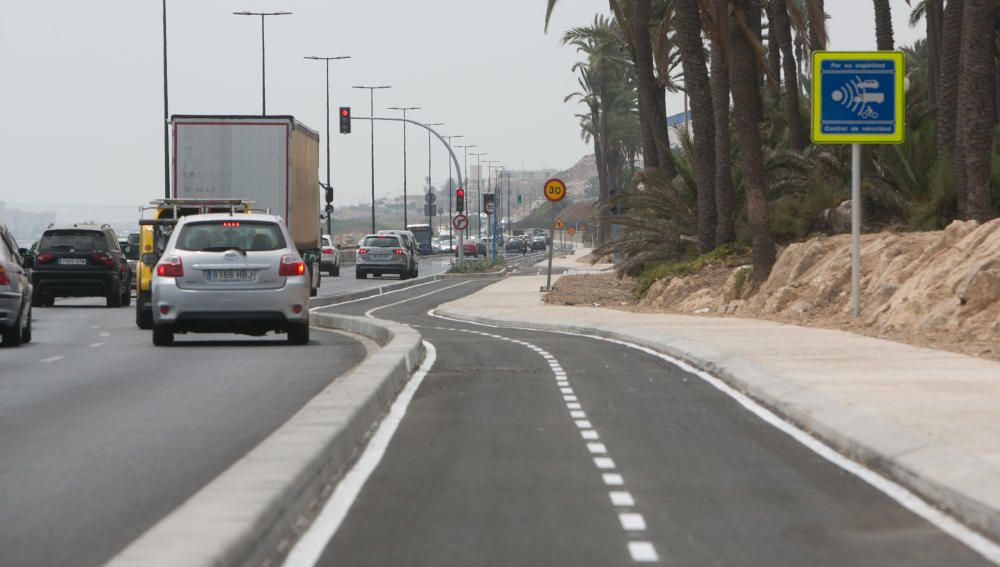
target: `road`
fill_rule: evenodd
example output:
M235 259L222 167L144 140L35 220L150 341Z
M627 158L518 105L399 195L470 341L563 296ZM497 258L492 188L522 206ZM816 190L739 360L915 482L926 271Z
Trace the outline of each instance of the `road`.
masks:
M341 266L341 276L333 277L323 274L318 296L324 297L375 288L397 281L399 276L391 275L377 278L370 276L365 280L358 280L355 276L355 264ZM446 272L450 267L453 256L449 255L420 256L418 271L421 277L434 275Z
M489 280L449 280L333 308L336 312L390 319L415 326L436 349L436 360L416 392L385 453L338 524L324 546L315 550L319 565L624 565L646 562L687 565L985 565L981 557L858 478L847 473L763 421L708 384L661 359L621 345L593 339L549 333L498 329L444 320L427 315L436 306L490 284Z
M105 309L102 299L57 300L56 307L34 309L34 342L0 354L0 565L100 565L265 438L336 377L365 358L365 346L344 335L314 330L310 346L288 347L281 338L242 338L236 335L179 336L176 348L153 348L149 332L135 328L132 308Z

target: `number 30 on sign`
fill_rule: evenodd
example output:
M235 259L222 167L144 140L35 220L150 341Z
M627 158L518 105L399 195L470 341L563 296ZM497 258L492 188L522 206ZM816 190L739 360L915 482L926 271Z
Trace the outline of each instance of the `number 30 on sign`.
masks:
M562 200L566 194L566 187L563 181L557 178L547 180L544 186L544 197L550 201L555 202Z

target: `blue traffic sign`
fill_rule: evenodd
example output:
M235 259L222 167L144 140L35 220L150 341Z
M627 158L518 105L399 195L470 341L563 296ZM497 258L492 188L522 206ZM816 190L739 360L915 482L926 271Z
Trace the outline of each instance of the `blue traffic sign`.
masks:
M902 141L904 129L903 56L897 52L813 52L813 140L817 143L898 143Z

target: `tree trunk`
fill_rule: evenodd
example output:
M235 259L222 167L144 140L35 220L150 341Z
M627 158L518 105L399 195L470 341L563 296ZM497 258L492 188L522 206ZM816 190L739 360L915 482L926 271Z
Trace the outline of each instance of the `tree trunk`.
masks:
M713 112L715 123L715 178L717 221L716 243L719 245L735 241L735 204L736 198L731 176L730 145L730 101L728 67L721 40L717 38L712 41L711 62L711 81ZM716 4L722 6L720 21L716 22L720 34L728 34L728 19L724 19L727 0L715 0Z
M771 75L772 81L766 81L772 98L776 101L780 101L781 95L780 87L781 75L781 53L779 44L774 31L775 26L773 14L773 2L768 2L766 9L766 13L769 23L767 41L767 57L769 74Z
M925 20L927 37L928 59L928 109L932 112L936 112L938 103L938 97L940 73L940 59L942 35L941 30L943 14L943 0L927 0Z
M610 222L613 216L611 208L613 200L620 188L617 175L616 154L610 138L608 121L612 103L606 97L602 97L602 106L600 127L602 138L602 148L604 156L604 173L608 188L607 206L602 214L605 220L602 227L601 236L603 243L612 240L613 228Z
M990 163L993 145L993 130L995 95L995 66L997 10L997 0L966 0L964 4L960 60L959 99L957 142L963 160L955 162L956 170L964 170L962 180L966 186L960 190L967 200L964 209L967 217L982 222L992 219Z
M818 51L826 49L825 13L823 0L814 0L810 2L807 0L808 20L808 34L810 49L812 51Z
M889 0L873 0L875 13L876 33L877 49L880 50L890 51L894 49L893 26L892 28L891 10Z
M937 121L937 136L938 154L943 153L954 157L958 94L959 60L961 41L962 13L962 1L953 0L948 2L943 12L938 86L939 90Z
M774 21L775 35L782 52L784 79L784 102L788 131L789 147L795 151L801 152L806 146L804 125L801 117L796 63L792 49L791 30L786 0L771 0Z
M606 160L604 154L603 140L600 127L602 118L599 106L597 102L590 103L591 117L593 128L593 138L596 166L598 171L599 189L599 197L598 201L600 212L599 244L604 244L606 228L609 219L606 211L609 205L609 187L605 165Z
M747 8L745 12L745 21L749 28L757 44L763 44L762 27L762 9L761 0L746 0ZM756 103L754 107L756 113L755 120L759 123L764 122L764 108L762 96L763 78L756 54L751 50L754 55L751 61L753 75L755 79L755 88L752 94L756 98Z
M770 232L767 197L767 184L759 128L756 119L759 110L753 106L759 103L758 77L754 72L755 53L746 35L747 10L751 0L732 0L734 20L731 30L728 51L729 74L736 128L740 149L743 183L746 192L748 216L752 238L753 278L760 283L767 279L775 260L775 246Z
M674 5L675 11L674 21L676 42L681 54L685 88L690 100L690 108L693 133L693 159L697 185L697 206L699 249L701 253L707 253L716 247L715 161L714 122L712 93L706 66L701 30L701 20L697 0L677 0Z
M666 124L665 99L656 83L651 39L649 29L651 0L634 0L632 13L634 45L633 55L637 80L637 89L640 118L652 139L653 147L649 149L646 133L643 137L643 151L647 166L652 162L663 171L665 175L671 178L676 175L676 168L670 151L669 132Z

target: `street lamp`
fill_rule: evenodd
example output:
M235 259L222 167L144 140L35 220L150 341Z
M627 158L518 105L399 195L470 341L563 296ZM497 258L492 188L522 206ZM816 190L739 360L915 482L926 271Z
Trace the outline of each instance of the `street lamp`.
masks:
M481 153L476 153L470 154L477 157L477 178L476 189L477 199L476 197L477 205L477 238L481 239L482 235L481 226L481 213L482 215L481 206L481 157L489 154L486 151Z
M403 126L403 206L404 218L403 229L406 229L408 222L408 218L407 213L408 209L407 192L407 154L406 131L407 122L403 121ZM408 110L419 110L420 107L411 106L409 107L388 107L389 110L398 110L402 112L403 119L406 120L406 114Z
M266 73L265 50L265 18L268 16L277 16L290 15L293 13L288 11L270 12L259 12L242 11L233 13L234 15L255 16L260 16L261 20L261 36L262 58L262 116L266 114Z
M351 56L320 57L316 56L305 56L304 59L323 61L325 62L326 80L326 186L330 191L332 196L331 174L330 133L330 95L329 62L332 60L338 60L349 59ZM327 233L332 235L332 212L327 212Z
M466 184L466 186L469 182L468 173L468 149L479 147L476 145L464 145L460 146L457 146L463 148L464 160L463 168L464 166L463 178ZM465 231L465 236L468 237L469 235L469 228L467 224ZM466 206L466 210L471 212L471 207ZM469 189L468 185L464 189L466 191L470 190Z
M487 179L487 192L491 191L491 176L493 167L493 163L494 164L499 162L496 160L482 160L487 166L487 170L488 174ZM487 233L491 232L490 231L490 226L487 227ZM488 218L491 218L491 215L488 215ZM496 204L494 201L494 208ZM482 207L482 204L479 205Z
M164 107L163 114L164 142L164 198L168 200L171 196L170 183L169 138L168 84L167 47L167 23L166 0L162 0L162 22L163 34L162 38L163 48L163 103Z
M368 89L370 92L370 108L371 136L371 196L372 202L371 221L372 233L376 232L375 223L375 186L374 175L375 171L374 162L374 109L373 96L374 90L387 89L392 87L387 85L373 86L368 86L356 85L351 88L360 89Z
M448 220L449 242L449 249L453 249L453 230L452 226L453 208L453 196L451 160L449 158L448 163L449 170L448 179L448 188L449 210ZM450 136L446 136L449 146L452 146L452 138L460 138L465 137L462 135L454 135Z
M428 175L427 180L429 193L434 194L434 190L432 182L431 139L431 131L428 127ZM425 197L425 206L427 210L428 224L431 225L431 234L433 234L433 227L431 211L432 209L432 203L427 202ZM425 123L425 126L431 127L443 125L443 123Z

